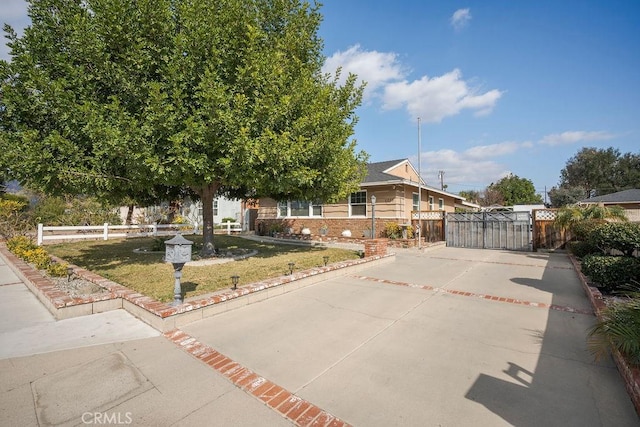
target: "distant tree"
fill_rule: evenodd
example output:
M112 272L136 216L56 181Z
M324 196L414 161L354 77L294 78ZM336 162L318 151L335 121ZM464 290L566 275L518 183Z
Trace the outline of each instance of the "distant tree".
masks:
M548 192L552 207L558 208L574 204L581 200L585 199L584 189L580 187L552 187Z
M640 188L640 154L626 153L622 156L619 150L612 147L601 149L586 147L580 150L575 156L569 159L561 172L560 183L560 188L580 188L584 191L582 199L595 195L607 194L632 188Z
M499 193L503 206L511 206L517 204L537 204L543 202L541 196L535 192L535 188L532 181L528 179L519 177L516 175L510 174L503 178L496 183L492 183L485 191L485 199L489 194L493 198L498 198L492 194Z
M462 197L463 197L468 201L474 203L478 203L481 199L482 195L479 191L473 190L464 190L457 193Z
M352 137L356 121L355 110L361 101L363 87L357 85L353 74L340 86L337 78L322 74L323 44L317 33L321 20L319 6L298 0L28 0L31 25L20 38L6 25L12 62L0 61L0 130L5 134L8 163L12 166L11 174L22 182L51 194L89 194L117 200L170 200L175 193L189 192L202 199L204 252L213 252L213 200L216 195L235 197L270 197L279 200L333 201L347 196L363 179L367 155L356 151Z

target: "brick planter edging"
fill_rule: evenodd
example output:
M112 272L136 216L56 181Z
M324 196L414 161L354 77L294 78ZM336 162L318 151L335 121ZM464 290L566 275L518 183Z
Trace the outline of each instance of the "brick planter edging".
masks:
M292 274L269 279L208 296L196 297L177 306L161 302L130 289L88 270L72 265L75 274L98 285L108 291L103 294L80 297L72 297L56 287L54 283L27 263L10 252L5 245L0 243L0 252L12 269L58 320L123 308L146 323L162 332L245 305L278 295L334 277L344 275L378 263L395 261L395 254L389 254L339 262L325 266L299 271ZM57 262L64 263L62 259L52 256Z
M638 415L640 418L640 369L632 367L618 350L611 346L611 351L613 359L625 383L625 387L630 397ZM606 306L602 294L597 287L590 286L587 278L582 272L580 262L571 254L568 255L577 273L583 288L593 307L595 313L598 319L602 321L602 312Z

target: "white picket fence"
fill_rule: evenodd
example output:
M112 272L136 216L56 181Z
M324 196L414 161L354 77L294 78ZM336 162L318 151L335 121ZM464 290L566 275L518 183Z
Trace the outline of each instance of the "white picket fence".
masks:
M109 223L105 223L100 226L45 226L42 224L38 224L37 233L37 245L42 245L44 241L58 240L97 239L107 240L111 238L133 237L162 236L171 235L180 232L184 234L195 234L199 232L199 228L198 224L155 224L133 225L109 225ZM228 235L242 231L240 223L225 222L221 224Z

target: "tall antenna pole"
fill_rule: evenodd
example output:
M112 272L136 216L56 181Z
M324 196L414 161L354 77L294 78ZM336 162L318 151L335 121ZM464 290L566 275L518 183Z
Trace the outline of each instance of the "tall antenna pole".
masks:
M422 199L421 195L422 191L421 186L421 119L422 118L418 117L418 191L418 249L421 249L421 205Z

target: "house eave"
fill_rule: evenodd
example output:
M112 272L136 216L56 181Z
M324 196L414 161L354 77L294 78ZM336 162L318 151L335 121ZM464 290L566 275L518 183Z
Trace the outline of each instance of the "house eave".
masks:
M404 179L399 179L395 180L389 180L373 182L367 182L359 184L362 187L368 187L390 185L405 185L413 187L417 190L419 186L417 182ZM425 184L421 184L421 188L429 191L463 201L467 201L464 197L454 194L429 186Z

